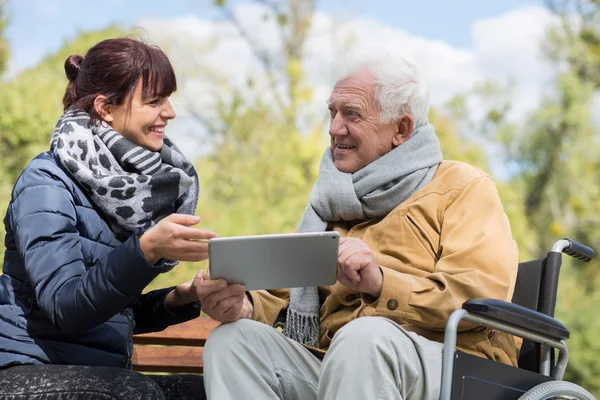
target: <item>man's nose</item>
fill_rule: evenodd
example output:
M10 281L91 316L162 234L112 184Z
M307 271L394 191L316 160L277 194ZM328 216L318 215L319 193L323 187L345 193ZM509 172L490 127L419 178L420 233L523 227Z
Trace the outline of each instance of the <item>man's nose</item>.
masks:
M340 136L345 135L347 134L347 130L345 122L343 118L340 114L341 113L336 113L336 114L332 119L330 123L329 130L330 137L331 136Z

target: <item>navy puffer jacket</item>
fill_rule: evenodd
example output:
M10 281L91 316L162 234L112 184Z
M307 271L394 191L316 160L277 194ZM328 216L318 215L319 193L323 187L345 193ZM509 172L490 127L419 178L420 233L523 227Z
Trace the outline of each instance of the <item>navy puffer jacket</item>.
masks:
M6 229L6 246L3 273L0 277L0 367L23 364L58 364L130 367L133 334L161 330L169 325L186 321L199 315L200 309L197 302L171 312L164 305L165 296L171 288L139 294L162 270L148 262L140 248L138 235L134 234L122 242L115 236L87 196L60 165L51 152L46 152L38 156L27 166L15 185L4 222Z

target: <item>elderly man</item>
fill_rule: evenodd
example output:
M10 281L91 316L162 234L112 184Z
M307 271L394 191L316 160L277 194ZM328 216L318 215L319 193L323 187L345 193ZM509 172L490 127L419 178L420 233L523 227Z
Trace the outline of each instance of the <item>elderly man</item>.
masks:
M435 399L439 397L444 326L449 315L470 298L487 297L511 300L517 271L518 252L494 183L488 175L465 163L444 160L434 129L428 122L429 94L425 84L413 64L391 57L365 60L350 67L337 82L329 99L331 141L322 158L319 176L297 230L302 231L337 230L342 236L339 249L337 282L334 286L245 293L244 287L207 280L199 289L204 312L224 324L211 333L204 351L205 379L208 399ZM459 350L516 366L518 346L510 335L465 324L458 336ZM281 315L288 316L282 333L272 327Z

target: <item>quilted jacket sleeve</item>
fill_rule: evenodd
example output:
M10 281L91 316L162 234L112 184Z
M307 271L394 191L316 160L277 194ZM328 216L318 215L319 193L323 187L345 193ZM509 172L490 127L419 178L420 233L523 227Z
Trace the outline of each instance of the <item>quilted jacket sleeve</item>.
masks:
M38 305L60 331L67 334L78 333L99 325L134 302L145 286L162 271L148 262L141 251L137 235L133 235L115 248L96 266L87 270L82 254L81 244L77 226L86 221L78 221L72 193L55 170L39 168L28 168L20 179L25 184L17 185L13 193L13 200L7 216L14 231L17 250L23 259L28 279L34 288Z
M139 298L133 306L134 317L136 322L134 334L152 332L162 330L171 325L178 324L200 316L200 303L196 301L182 307L171 310L166 307L165 302L166 295L176 287L155 290L139 296Z

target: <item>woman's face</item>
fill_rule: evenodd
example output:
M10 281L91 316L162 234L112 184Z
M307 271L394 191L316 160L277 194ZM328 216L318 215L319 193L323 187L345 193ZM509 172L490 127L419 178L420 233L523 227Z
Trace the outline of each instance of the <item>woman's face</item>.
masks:
M151 151L158 151L162 148L165 129L169 121L174 118L176 115L168 97L158 97L142 99L142 88L143 82L140 80L137 85L129 106L126 101L123 105L108 105L99 113L104 121L105 121L116 131L128 140L145 148Z

